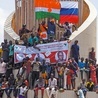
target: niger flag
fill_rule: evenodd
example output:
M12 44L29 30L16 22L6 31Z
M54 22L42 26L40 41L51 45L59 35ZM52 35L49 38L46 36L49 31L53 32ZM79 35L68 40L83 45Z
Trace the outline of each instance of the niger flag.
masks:
M35 0L35 11L36 19L40 19L47 18L49 17L54 18L58 20L59 20L60 14L60 7L61 9L60 3L55 0Z

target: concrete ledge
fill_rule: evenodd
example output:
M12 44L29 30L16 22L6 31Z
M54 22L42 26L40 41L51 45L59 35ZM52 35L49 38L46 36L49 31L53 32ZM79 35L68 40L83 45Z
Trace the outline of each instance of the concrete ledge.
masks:
M13 17L14 13L14 12L10 14L6 20L5 24L4 25L4 38L10 40L19 40L20 38L16 33L16 31L15 33L13 29L12 28L12 23L11 25Z
M63 92L59 92L58 90L57 98L77 98L77 96L76 96L75 92L70 90L71 91L66 90ZM86 98L98 98L98 94L95 93L97 92L87 92L87 94ZM27 96L27 98L34 98L34 91L33 90L29 90ZM38 94L38 98L41 98L41 91L39 90ZM44 98L48 98L47 94L46 93L46 89L44 93ZM3 98L7 98L6 93L5 95L5 91L3 97ZM13 93L11 94L11 98L14 98Z

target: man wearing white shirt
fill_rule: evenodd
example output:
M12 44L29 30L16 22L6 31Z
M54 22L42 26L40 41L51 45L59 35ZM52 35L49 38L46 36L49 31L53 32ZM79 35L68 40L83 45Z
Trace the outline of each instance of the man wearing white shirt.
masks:
M64 73L64 88L66 91L67 87L67 85L66 87L67 83L67 74L69 70L66 65L66 64L63 65L65 66Z
M82 90L81 87L80 88L79 86L77 91L75 91L78 98L85 98Z
M6 72L6 63L4 62L2 58L0 60L0 79L1 77L1 76L5 74Z
M27 90L28 92L27 86L23 83L21 87L20 86L19 98L25 98L26 96Z
M46 87L47 94L49 98L57 98L57 79L53 77L55 76L52 74L51 73L51 78L49 80L49 84L47 88Z
M63 36L69 38L71 36L72 32L72 28L74 27L76 31L77 30L76 26L74 24L67 22L65 22L64 25L60 26L62 25L57 24L60 28L64 28L65 30L65 32Z
M35 80L38 80L39 78L40 71L41 63L39 60L39 58L36 58L36 61L33 62L31 66L32 68L32 87L34 87Z

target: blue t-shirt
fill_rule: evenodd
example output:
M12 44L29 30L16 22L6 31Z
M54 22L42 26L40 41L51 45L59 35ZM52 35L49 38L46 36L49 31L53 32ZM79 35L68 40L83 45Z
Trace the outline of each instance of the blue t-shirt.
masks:
M50 74L52 68L51 65L46 65L46 72Z
M31 45L35 44L34 43L34 38L31 37L31 35L28 39L28 43Z
M73 44L71 48L72 52L72 57L77 58L78 58L79 54L79 46L75 44L74 45Z
M34 42L38 42L37 43L39 42L39 39L36 35L34 38Z
M85 63L83 62L79 62L78 65L80 69L85 67Z
M48 22L48 28L47 33L50 34L54 35L55 33L56 27L54 23Z
M15 46L11 45L9 47L9 56L13 56L14 52L14 47Z

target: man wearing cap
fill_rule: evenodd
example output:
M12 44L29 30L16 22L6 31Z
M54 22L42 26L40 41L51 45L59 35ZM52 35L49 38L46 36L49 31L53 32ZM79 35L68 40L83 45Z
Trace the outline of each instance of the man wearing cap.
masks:
M48 31L47 29L48 36L49 40L50 38L51 37L55 38L56 31L55 20L54 19L50 19L48 22Z

